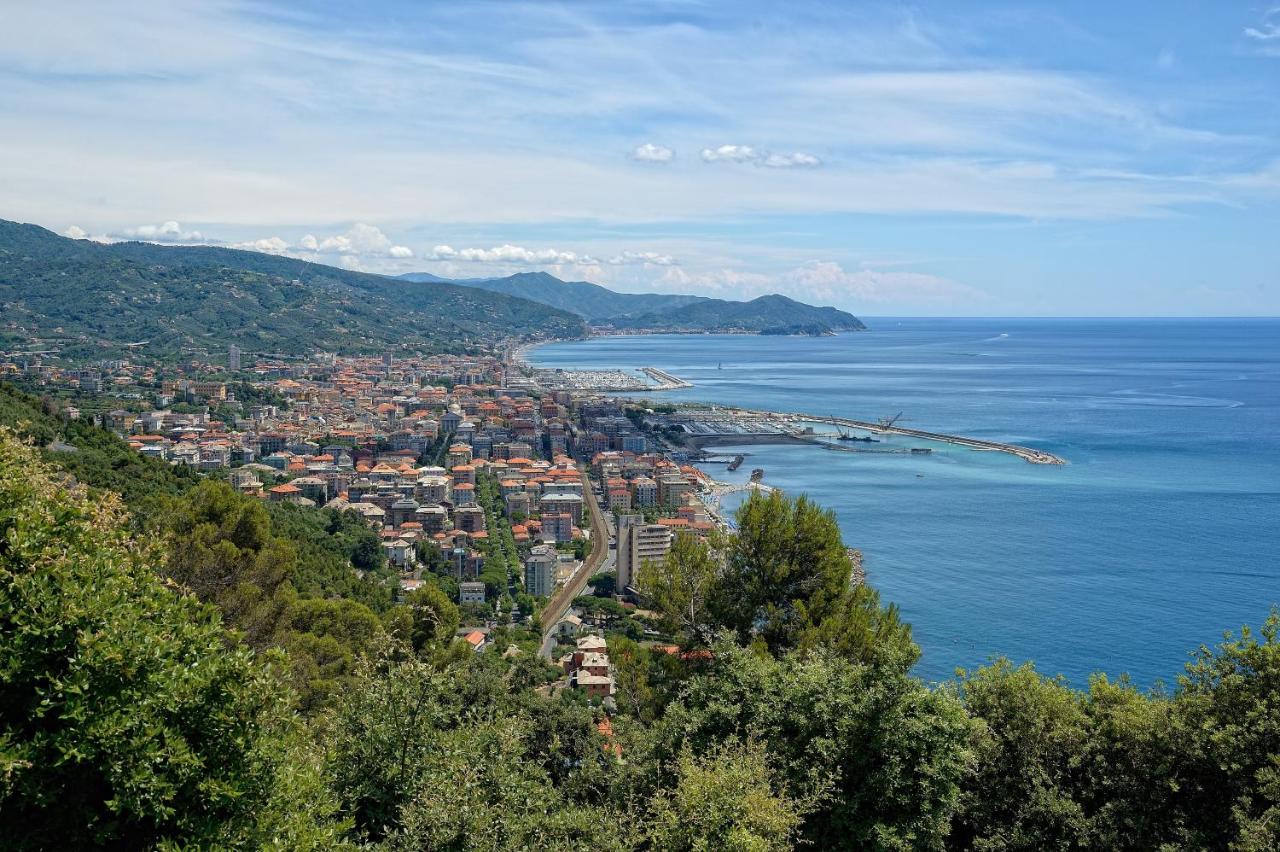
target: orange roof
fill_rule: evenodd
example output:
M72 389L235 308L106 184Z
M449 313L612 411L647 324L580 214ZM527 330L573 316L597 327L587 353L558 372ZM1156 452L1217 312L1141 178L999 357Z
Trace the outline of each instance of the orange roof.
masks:
M288 483L284 483L273 487L270 490L271 493L283 494L298 493L302 490L298 487Z
M484 643L486 640L486 635L481 631L477 630L469 633L464 637L465 641L466 641L473 646L477 646Z

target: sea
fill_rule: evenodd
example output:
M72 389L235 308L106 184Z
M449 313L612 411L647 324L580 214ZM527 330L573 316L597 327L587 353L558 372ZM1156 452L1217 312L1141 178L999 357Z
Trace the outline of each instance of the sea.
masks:
M732 474L722 465L704 468L720 480L744 482L753 468L764 468L764 481L791 494L804 493L835 512L847 543L862 550L869 581L909 620L923 653L914 673L926 681L943 681L1002 656L1085 687L1091 674L1128 675L1139 687L1172 686L1195 650L1247 625L1259 626L1280 600L1280 319L962 319L876 318L867 331L822 338L727 335L616 336L544 345L528 356L536 366L570 368L661 368L693 383L690 389L650 395L655 400L679 400L872 420L900 415L903 426L1031 446L1066 458L1064 466L1034 465L1007 454L934 443L931 455L842 451L807 445L756 445L742 448L748 460ZM923 442L894 437L865 449L899 449Z

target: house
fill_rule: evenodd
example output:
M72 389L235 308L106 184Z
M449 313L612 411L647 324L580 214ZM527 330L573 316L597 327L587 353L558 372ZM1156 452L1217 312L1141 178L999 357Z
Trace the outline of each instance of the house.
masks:
M483 604L486 598L485 591L485 583L477 581L464 581L459 584L459 604Z
M482 652L489 642L489 638L486 633L480 630L473 630L462 637L471 647L474 652L478 653Z

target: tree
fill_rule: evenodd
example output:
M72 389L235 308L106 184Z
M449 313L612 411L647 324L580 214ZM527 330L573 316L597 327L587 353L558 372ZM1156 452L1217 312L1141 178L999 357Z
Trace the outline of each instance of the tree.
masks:
M662 614L668 630L684 634L689 643L703 646L712 640L714 629L710 608L722 571L718 536L711 543L686 532L679 532L663 562L644 562L638 571L636 583L646 599Z
M803 634L839 608L851 582L853 564L843 544L835 516L802 496L792 499L775 490L766 496L754 491L736 512L737 531L729 540L725 570L712 606L718 622L735 631L743 643L757 636L775 653L796 647Z
M261 503L240 496L225 483L206 479L174 501L167 524L171 544L167 566L168 574L202 600L217 605L228 622L243 631L249 645L257 650L271 645L287 604L280 595L296 565L296 551L286 542L271 535L271 520Z
M846 590L834 605L817 624L810 625L798 638L799 647L808 650L821 648L834 652L855 662L893 667L903 672L908 671L919 658L920 650L912 639L911 627L902 621L895 605L881 606L878 592L865 584L857 584Z
M400 638L412 647L414 651L420 653L429 648L449 645L453 640L461 618L459 609L439 586L433 583L425 583L416 590L408 594L403 607L398 608L395 631Z
M1078 796L1089 739L1088 720L1080 697L1061 681L1042 677L1029 664L1015 668L1005 659L971 673L962 676L962 696L968 712L979 721L973 734L974 774L967 780L952 840L953 848L1037 849L1046 847L1081 848L1088 836L1088 817Z
M393 850L485 850L491 852L542 849L618 852L631 847L616 811L602 807L585 807L569 802L534 764L520 759L525 746L523 727L518 720L509 719L474 725L470 729L440 733L435 738L434 747L423 756L419 767L419 783L403 810L399 828L389 837L388 847Z
M0 713L0 819L7 848L261 847L276 844L309 849L334 839L331 802L288 714L292 698L275 665L263 665L244 645L229 643L215 611L154 573L164 551L155 541L130 537L128 519L114 496L93 496L56 478L29 450L0 429Z
M800 837L819 848L922 849L939 848L947 834L969 758L970 725L957 698L947 690L929 690L900 671L858 664L830 652L794 653L778 659L727 643L716 644L710 669L689 679L655 725L652 760L661 766L671 765L686 746L701 754L730 739L758 740L770 756L790 794L818 803L805 817ZM658 784L671 785L671 777L660 770Z
M1188 744L1177 788L1177 805L1186 822L1185 845L1243 849L1273 849L1280 846L1280 613L1274 608L1258 634L1245 627L1237 639L1228 634L1216 650L1202 646L1180 680L1173 710L1176 741Z
M688 746L679 753L674 787L659 789L650 803L645 834L655 852L708 852L715 849L733 852L770 852L790 849L803 819L803 811L813 803L795 802L783 792L775 790L774 774L767 763L763 747L753 742L742 745L731 741L715 747L705 756L696 757Z
M328 705L339 690L350 684L357 658L368 652L377 636L383 632L382 624L374 613L358 601L339 599L304 599L292 601L279 640L288 653L301 710L310 712Z

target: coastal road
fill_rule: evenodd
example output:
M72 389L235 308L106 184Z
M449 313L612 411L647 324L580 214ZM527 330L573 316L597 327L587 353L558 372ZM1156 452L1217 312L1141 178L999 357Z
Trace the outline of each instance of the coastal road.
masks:
M611 526L599 504L587 475L583 472L582 477L584 498L591 521L591 552L581 566L551 598L541 615L541 622L544 627L543 640L538 654L547 659L551 658L556 627L568 610L574 599L580 595L592 576L613 563L614 553L610 547Z

